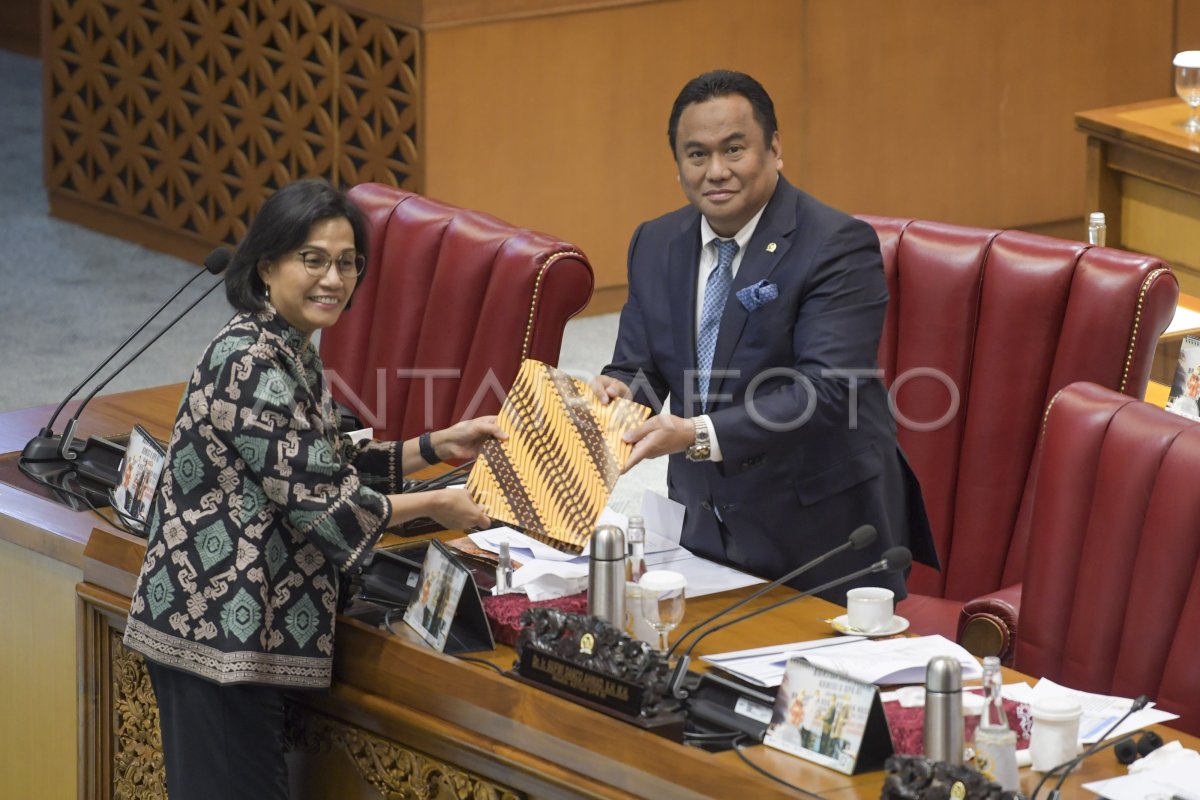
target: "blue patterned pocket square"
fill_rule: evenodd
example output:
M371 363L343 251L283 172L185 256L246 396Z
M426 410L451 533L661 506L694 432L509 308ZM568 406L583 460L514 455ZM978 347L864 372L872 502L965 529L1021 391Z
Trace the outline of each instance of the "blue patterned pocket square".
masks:
M778 297L778 289L776 285L763 280L739 290L736 294L737 298L748 312L753 312Z

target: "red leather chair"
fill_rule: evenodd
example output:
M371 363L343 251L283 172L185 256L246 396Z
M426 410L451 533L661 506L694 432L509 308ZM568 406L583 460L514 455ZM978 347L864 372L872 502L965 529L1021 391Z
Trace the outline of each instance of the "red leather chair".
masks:
M1035 474L1030 513L1031 536L1028 543L1014 665L1028 674L1042 676L1080 690L1131 697L1146 693L1164 709L1182 715L1172 726L1200 736L1200 509L1196 480L1200 472L1200 424L1092 384L1075 384L1062 391L1048 409Z
M455 207L390 186L369 183L354 187L349 193L368 218L370 233L369 269L350 306L336 325L321 333L320 351L335 397L357 413L383 439L407 438L474 416L496 412L524 357L557 365L566 320L587 306L594 283L590 262L578 249L553 237L512 226L490 215Z
M1147 384L1155 344L1172 317L1178 294L1178 282L1162 262L1155 258L1014 231L989 230L894 218L864 217L879 233L890 297L878 358L896 405L899 441L921 483L942 567L941 573L915 564L908 583L910 597L897 607L918 632L958 637L964 601L1021 581L1024 561L1023 509L1027 501L1030 469L1043 413L1049 399L1071 382L1086 380L1141 398ZM996 626L986 627L993 640L963 643L982 652L998 649Z

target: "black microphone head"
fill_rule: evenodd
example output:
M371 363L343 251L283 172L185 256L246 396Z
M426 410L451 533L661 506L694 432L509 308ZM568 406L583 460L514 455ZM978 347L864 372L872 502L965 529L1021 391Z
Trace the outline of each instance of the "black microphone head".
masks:
M864 524L853 531L848 538L852 549L862 549L871 544L875 539L877 535L876 528L872 525L868 524Z
M907 547L897 546L887 550L883 555L883 561L888 572L898 572L906 569L912 564L912 553Z
M1147 706L1150 701L1149 697L1147 695L1143 694L1134 699L1131 706L1130 713L1134 713L1143 709Z
M227 267L232 259L232 253L228 248L222 247L218 247L211 251L204 259L203 264L206 270L215 275L221 274Z

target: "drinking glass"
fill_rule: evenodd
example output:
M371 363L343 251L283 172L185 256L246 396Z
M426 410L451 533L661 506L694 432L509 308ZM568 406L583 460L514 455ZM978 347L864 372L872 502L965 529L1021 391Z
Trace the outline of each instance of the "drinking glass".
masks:
M1193 50L1180 52L1174 57L1175 77L1175 88L1178 95L1190 108L1189 118L1183 125L1184 130L1190 134L1200 133L1200 117L1197 112L1200 107L1200 51Z
M685 609L685 593L686 581L683 575L670 570L652 570L645 573L640 581L642 612L647 622L657 632L659 641L657 647L660 652L666 653L668 649L668 633L679 625L683 618Z

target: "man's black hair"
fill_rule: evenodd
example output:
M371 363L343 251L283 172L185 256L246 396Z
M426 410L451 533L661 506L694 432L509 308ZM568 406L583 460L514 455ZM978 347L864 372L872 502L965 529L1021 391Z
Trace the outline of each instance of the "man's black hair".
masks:
M676 151L676 136L680 116L687 106L719 97L738 95L745 97L750 104L755 118L763 131L766 146L770 147L771 140L778 129L776 116L772 100L762 85L752 77L744 73L727 70L715 70L703 74L689 81L680 92L675 101L670 114L668 129L669 144L673 155Z

